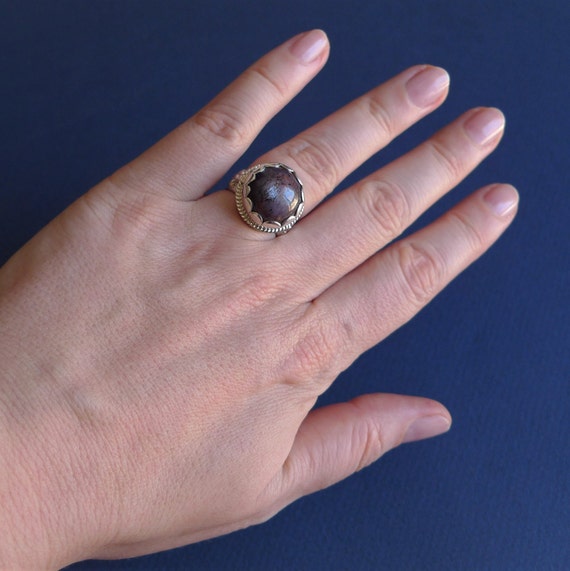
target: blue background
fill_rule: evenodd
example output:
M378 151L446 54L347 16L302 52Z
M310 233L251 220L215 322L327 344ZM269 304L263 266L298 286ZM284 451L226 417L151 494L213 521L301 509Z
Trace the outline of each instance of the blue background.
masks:
M341 401L364 392L390 391L429 396L445 402L455 418L451 433L441 438L400 447L369 468L330 489L299 501L263 525L185 548L128 561L79 563L72 571L188 569L201 570L566 570L570 569L570 272L568 176L570 116L570 1L385 1L291 0L287 2L145 1L1 2L0 25L3 129L0 186L0 261L4 261L68 203L191 115L257 57L299 31L322 26L333 43L330 61L318 78L268 127L239 164L246 165L257 155L411 64L432 63L447 68L453 81L448 103L365 165L357 175L372 171L408 149L473 105L500 106L508 117L505 138L496 154L419 221L422 225L483 184L496 181L514 182L522 194L518 219L496 246L443 292L421 315L362 357L337 381L321 402Z

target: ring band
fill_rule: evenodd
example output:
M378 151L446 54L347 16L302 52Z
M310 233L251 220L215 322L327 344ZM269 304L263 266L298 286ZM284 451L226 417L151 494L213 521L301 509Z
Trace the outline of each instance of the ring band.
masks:
M304 199L303 186L293 169L281 163L263 163L241 171L234 176L230 183L230 189L234 191L236 199L236 207L242 219L251 227L259 231L278 234L283 234L289 231L301 216L304 208Z

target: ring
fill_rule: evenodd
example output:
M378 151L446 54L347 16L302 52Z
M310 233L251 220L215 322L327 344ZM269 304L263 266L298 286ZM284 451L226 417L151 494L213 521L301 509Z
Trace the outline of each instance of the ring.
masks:
M242 219L251 227L259 231L277 234L283 234L289 231L301 216L304 208L304 202L303 185L292 168L280 163L263 163L241 171L234 176L230 183L230 189L234 191L237 209Z

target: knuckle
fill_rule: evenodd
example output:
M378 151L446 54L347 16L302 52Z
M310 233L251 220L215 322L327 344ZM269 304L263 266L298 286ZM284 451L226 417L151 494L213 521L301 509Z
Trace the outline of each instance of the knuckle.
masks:
M317 379L321 378L329 373L333 367L338 352L339 342L339 335L334 328L328 325L325 320L319 320L312 324L308 332L300 336L296 342L292 352L292 367L290 367L293 379L297 380L301 384L306 384L307 380Z
M361 451L357 462L356 471L359 471L368 466L384 454L386 448L381 430L377 423L369 419L367 423L359 422L354 427L352 437L352 449Z
M442 258L434 248L421 247L412 243L406 243L399 246L397 250L398 263L402 279L407 296L413 304L420 307L426 304L439 290L445 273L445 265Z
M410 216L410 206L406 193L398 184L385 180L378 180L364 182L358 189L360 203L365 213L366 219L370 219L378 226L383 238L388 241L401 234L406 227Z
M339 158L333 148L322 139L318 143L308 139L298 137L288 145L286 152L303 170L310 177L312 182L320 186L327 192L336 185L340 177L337 166L339 164Z
M201 110L194 116L193 120L196 125L206 132L207 136L222 140L227 144L233 147L240 148L247 144L251 136L251 127L249 119L237 108L226 104L216 103L207 106Z
M273 69L260 63L245 72L246 78L249 74L255 81L259 80L277 94L280 99L287 97L289 90L286 82L280 77L274 73Z
M172 218L168 208L165 208L160 198L154 195L141 192L137 193L132 192L113 199L114 205L110 211L111 213L108 226L115 239L127 242L131 240L140 243L150 236L162 231L172 228ZM93 201L87 201L91 206L95 206ZM108 181L113 186L114 182Z
M370 115L378 125L380 129L385 135L386 138L390 140L396 136L396 128L394 124L393 119L385 103L378 95L373 93L367 100L367 110Z
M442 166L448 180L452 182L456 181L462 178L464 169L461 161L455 153L447 146L436 138L435 138L428 141L429 148L432 155L440 166Z
M254 271L249 274L230 295L227 296L227 304L231 312L238 315L249 314L252 310L263 309L270 301L279 296L283 287L280 280L276 274L264 271Z
M449 212L447 214L448 219L457 226L458 226L461 233L466 239L468 241L471 251L480 251L485 245L485 239L481 232L466 215L457 209Z

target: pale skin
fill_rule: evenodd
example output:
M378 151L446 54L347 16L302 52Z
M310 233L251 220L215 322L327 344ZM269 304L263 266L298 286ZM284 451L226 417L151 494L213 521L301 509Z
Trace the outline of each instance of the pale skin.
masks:
M306 214L290 233L277 237L254 231L239 218L230 191L203 194L233 166L266 123L320 71L328 56L328 41L322 31L297 36L263 57L207 106L140 157L105 180L59 215L0 270L0 537L0 569L55 569L85 558L119 558L140 555L199 541L264 521L297 498L340 481L400 444L444 433L452 421L445 406L427 398L380 393L365 395L346 403L312 410L317 398L352 361L410 319L446 285L496 241L515 216L518 195L510 185L494 184L479 190L430 225L405 238L396 239L409 224L458 183L498 145L505 120L497 109L473 108L412 151L322 204L323 199L351 172L408 127L439 106L446 97L449 79L442 69L422 65L408 69L262 157L257 162L282 162L293 168L305 185Z

